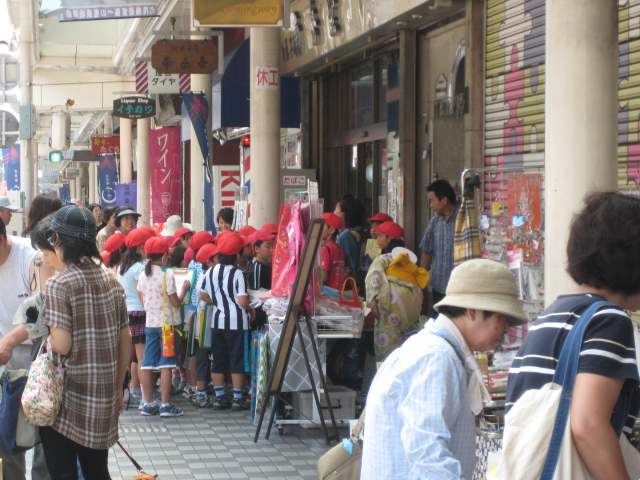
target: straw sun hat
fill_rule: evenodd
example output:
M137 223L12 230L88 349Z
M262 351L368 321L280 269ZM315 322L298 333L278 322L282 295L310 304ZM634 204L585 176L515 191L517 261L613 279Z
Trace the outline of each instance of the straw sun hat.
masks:
M465 262L455 268L452 272L446 291L446 296L433 307L438 311L440 306L450 306L496 312L507 316L510 326L522 325L528 322L528 318L524 312L518 298L518 292L515 277L508 267L495 261L479 259Z

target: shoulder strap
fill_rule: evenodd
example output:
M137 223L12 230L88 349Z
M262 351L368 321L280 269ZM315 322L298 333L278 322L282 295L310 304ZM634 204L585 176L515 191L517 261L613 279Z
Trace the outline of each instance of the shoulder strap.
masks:
M465 360L455 347L448 338L445 337L436 332L429 332L431 333L436 336L437 336L445 341L450 345L454 352L461 362L464 367L466 368Z
M366 406L365 406L351 434L350 439L353 444L357 443L360 434L364 425L365 414L366 412Z
M600 309L607 306L614 307L612 303L604 301L594 303L586 309L572 327L563 345L553 381L562 385L563 391L555 421L554 428L541 477L540 480L552 480L558 461L563 437L569 413L573 388L575 381L584 334L594 315ZM616 404L612 418L612 425L618 437L621 433L627 415L631 392L622 393Z

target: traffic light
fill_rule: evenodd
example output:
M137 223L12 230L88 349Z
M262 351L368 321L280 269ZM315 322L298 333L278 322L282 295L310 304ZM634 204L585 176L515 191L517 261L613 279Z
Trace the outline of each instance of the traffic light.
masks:
M63 160L63 155L61 151L51 151L49 154L49 159L50 163L61 163Z

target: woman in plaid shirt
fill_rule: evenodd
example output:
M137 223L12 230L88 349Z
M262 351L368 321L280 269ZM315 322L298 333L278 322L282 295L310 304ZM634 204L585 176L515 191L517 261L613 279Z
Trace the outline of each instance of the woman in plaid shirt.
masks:
M39 428L48 469L53 480L77 478L77 464L79 460L85 478L93 480L110 480L108 469L108 449L117 442L119 414L124 410L122 387L132 346L123 289L113 274L102 265L95 241L96 225L92 212L83 207L67 206L56 212L48 232L49 240L59 258L65 265L64 270L48 281L46 288L46 308L44 322L50 329L49 340L53 351L61 355L65 366L64 389L62 405L53 426Z

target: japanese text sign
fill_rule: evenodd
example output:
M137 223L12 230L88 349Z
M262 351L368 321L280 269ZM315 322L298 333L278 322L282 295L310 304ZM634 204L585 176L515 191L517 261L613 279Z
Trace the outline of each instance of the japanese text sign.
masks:
M210 74L218 67L218 50L217 45L210 40L205 41L201 40L161 40L152 46L152 66L155 70L157 74Z
M112 136L108 137L92 137L92 153L101 155L112 154L120 154L120 140L119 136Z
M149 118L155 116L156 112L156 102L152 99L144 97L126 97L113 100L113 115L118 117L132 119Z
M149 129L149 148L153 223L165 223L167 218L172 215L180 215L181 182L180 159L180 127L170 127L159 129Z
M280 83L280 79L278 67L268 67L260 66L256 67L256 71L255 82L256 88L261 89L278 90Z
M192 4L193 10L194 27L205 26L281 26L283 14L282 4L282 0L242 0L224 1L194 0Z

